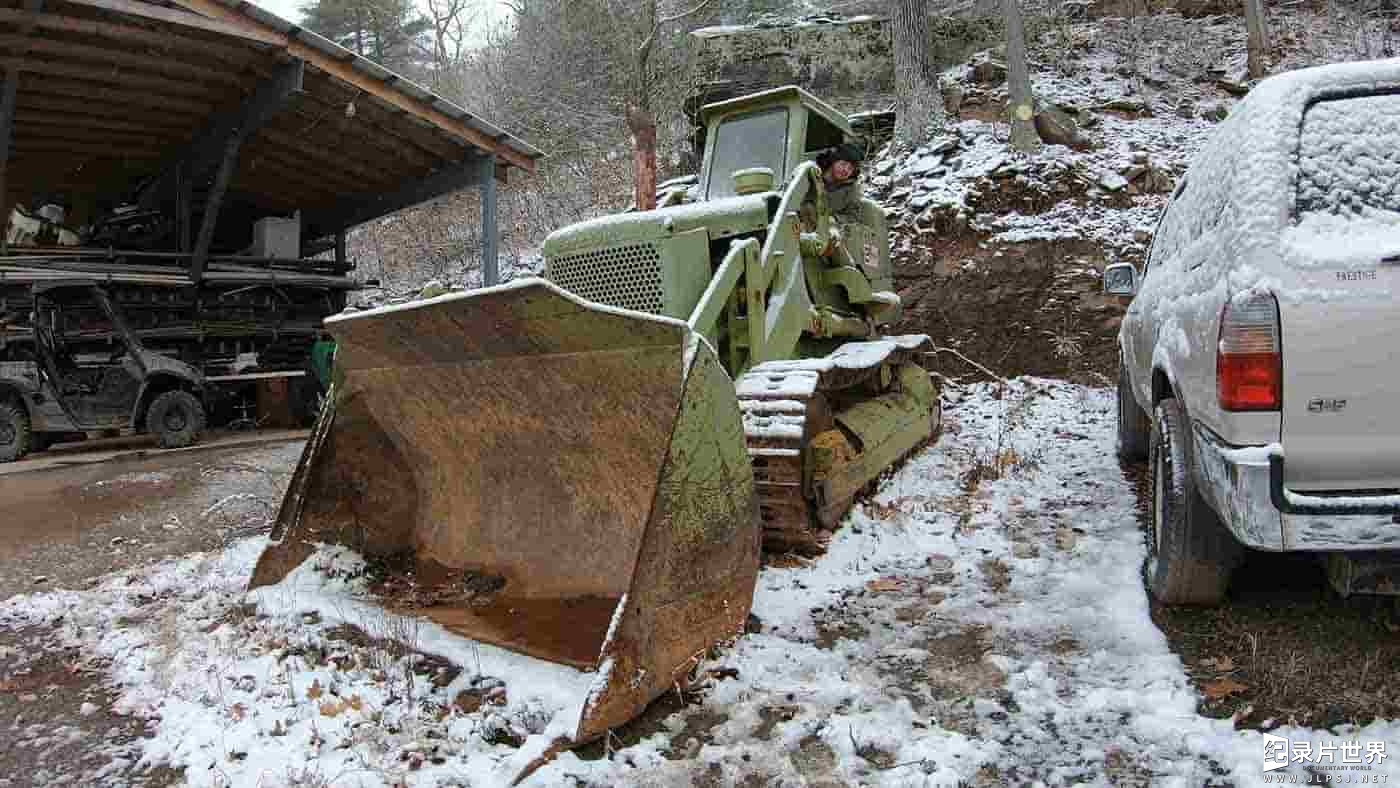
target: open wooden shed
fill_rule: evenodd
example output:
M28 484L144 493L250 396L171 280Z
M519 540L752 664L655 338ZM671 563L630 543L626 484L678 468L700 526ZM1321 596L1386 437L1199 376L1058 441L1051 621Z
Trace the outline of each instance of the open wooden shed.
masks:
M481 187L487 282L495 264L495 186L512 167L531 172L541 152L477 115L315 34L241 0L0 0L0 68L4 74L0 113L0 217L18 201L27 205L59 196L69 207L69 223L88 222L124 203L175 217L174 250L191 254L196 278L205 257L246 247L255 220L269 216L300 216L302 257L343 246L344 232L354 225L463 187Z

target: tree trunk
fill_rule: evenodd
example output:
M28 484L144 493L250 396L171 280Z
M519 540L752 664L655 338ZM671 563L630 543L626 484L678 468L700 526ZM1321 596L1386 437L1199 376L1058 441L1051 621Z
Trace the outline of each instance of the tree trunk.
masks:
M1007 34L1008 84L1009 99L1008 111L1011 125L1010 142L1015 150L1026 153L1033 152L1039 147L1040 141L1034 125L1034 104L1028 68L1023 20L1017 0L1002 0L1002 4Z
M634 105L627 108L627 123L631 137L633 153L634 183L634 202L638 210L650 210L656 207L657 166L656 161L656 143L657 129L654 115L644 108Z
M1247 67L1249 78L1256 79L1263 77L1266 71L1264 59L1269 47L1263 0L1244 0L1244 4L1247 32Z
M929 37L926 0L893 0L892 34L895 62L896 121L894 138L897 146L905 149L914 147L945 125L945 111L937 73L932 65L929 53Z

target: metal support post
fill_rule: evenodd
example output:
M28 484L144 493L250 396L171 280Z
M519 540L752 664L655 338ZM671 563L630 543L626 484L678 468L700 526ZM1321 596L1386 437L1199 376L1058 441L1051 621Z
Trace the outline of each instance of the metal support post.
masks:
M482 275L484 287L499 285L498 248L497 195L495 173L495 157L491 155L481 157L479 164L481 168L479 180L479 189L481 212L481 231Z

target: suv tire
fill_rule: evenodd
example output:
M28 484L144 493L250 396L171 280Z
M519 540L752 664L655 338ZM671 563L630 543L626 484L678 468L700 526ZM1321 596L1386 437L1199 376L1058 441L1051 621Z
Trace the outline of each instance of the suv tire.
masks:
M1138 404L1131 390L1126 369L1120 361L1117 394L1117 449L1119 457L1124 461L1138 463L1148 459L1151 436L1151 426L1148 415Z
M8 462L20 460L29 452L32 438L31 425L28 413L24 406L9 399L0 400L0 462Z
M1194 452L1187 413L1176 399L1168 398L1159 403L1155 409L1150 446L1152 491L1152 529L1145 572L1148 589L1157 600L1168 605L1216 605L1224 600L1231 573L1241 556L1242 549L1201 496L1194 471Z
M203 406L195 396L186 391L176 390L159 394L147 410L147 431L155 435L161 448L178 448L192 445L203 433L206 418Z

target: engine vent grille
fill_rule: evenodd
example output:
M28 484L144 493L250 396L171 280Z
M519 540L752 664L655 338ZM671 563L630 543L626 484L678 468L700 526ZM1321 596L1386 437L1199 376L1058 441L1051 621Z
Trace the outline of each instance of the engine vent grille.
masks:
M653 243L617 246L553 258L546 265L546 278L562 287L587 299L612 306L650 313L662 313L663 296L660 254Z

